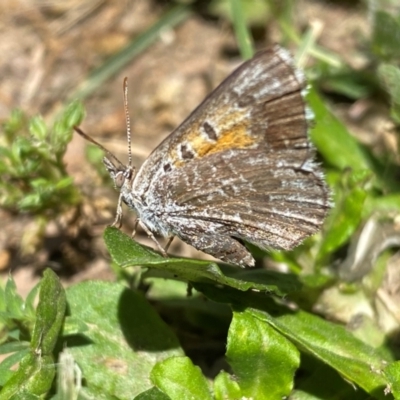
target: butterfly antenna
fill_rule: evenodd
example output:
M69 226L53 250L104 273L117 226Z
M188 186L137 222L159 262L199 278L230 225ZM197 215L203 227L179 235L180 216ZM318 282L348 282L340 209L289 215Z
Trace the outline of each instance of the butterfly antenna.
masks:
M123 82L124 102L124 106L126 122L127 135L128 151L128 166L131 167L132 165L132 160L131 139L131 127L129 111L128 106L128 79L129 78L125 77Z
M103 150L105 154L116 161L123 170L124 168L124 166L118 158L108 150L99 143L89 136L82 131L79 127L75 126L74 125L74 130L81 136L88 141L92 143L98 147L102 150Z

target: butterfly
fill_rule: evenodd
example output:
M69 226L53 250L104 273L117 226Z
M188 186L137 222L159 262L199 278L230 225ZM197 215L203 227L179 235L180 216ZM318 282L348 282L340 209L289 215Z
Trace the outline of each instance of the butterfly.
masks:
M241 65L218 86L150 155L137 171L132 165L130 125L127 101L127 79L124 80L124 99L127 124L129 157L128 165L124 165L111 153L76 127L77 132L107 152L103 163L120 193L114 226L121 226L122 202L137 213L137 222L154 241L163 255L167 252L156 239L155 234L171 238L176 236L193 247L226 262L242 266L254 266L255 260L244 243L251 243L262 249L274 249L289 250L300 244L305 238L319 231L330 207L329 192L320 165L315 162L315 150L308 138L308 129L312 114L305 102L306 81L302 72L296 68L288 51L277 46L260 52Z

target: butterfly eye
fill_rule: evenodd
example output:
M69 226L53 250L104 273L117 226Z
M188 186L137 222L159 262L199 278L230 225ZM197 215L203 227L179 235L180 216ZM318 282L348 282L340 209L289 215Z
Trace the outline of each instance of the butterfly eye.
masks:
M118 189L122 187L124 183L126 178L123 171L118 171L113 178L114 179L114 183L116 187Z

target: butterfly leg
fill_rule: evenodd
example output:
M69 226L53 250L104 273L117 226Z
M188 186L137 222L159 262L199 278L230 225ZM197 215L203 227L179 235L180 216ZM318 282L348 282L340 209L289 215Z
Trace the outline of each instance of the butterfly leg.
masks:
M122 224L122 194L120 194L118 201L116 215L115 219L111 226L111 227L115 227L120 228Z
M171 236L168 240L168 241L164 248L164 251L167 252L175 236Z
M168 257L167 253L158 241L154 235L143 222L139 219L138 222L139 224L146 233L150 239L154 241L162 255L165 257Z
M134 238L136 234L137 227L139 223L140 219L138 218L137 217L134 223L134 228L131 235L131 238Z
M249 266L255 266L255 261L250 253L240 242L229 236L225 235L202 235L204 236L180 234L179 237L184 241L197 249L213 256L223 261L244 267Z

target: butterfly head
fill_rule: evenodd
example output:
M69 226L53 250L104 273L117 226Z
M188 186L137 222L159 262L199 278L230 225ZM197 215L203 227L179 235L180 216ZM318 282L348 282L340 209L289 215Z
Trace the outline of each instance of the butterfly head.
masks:
M104 147L92 138L86 134L78 127L74 127L74 130L85 139L90 142L94 144L98 147L104 151L107 156L103 158L103 162L114 183L115 189L121 190L126 187L131 188L133 180L135 176L136 170L131 164L131 156L128 165L124 165L117 157Z
M120 190L126 185L130 188L134 179L136 171L134 167L124 165L118 161L118 165L116 165L108 158L104 156L103 162L114 183L116 189Z

